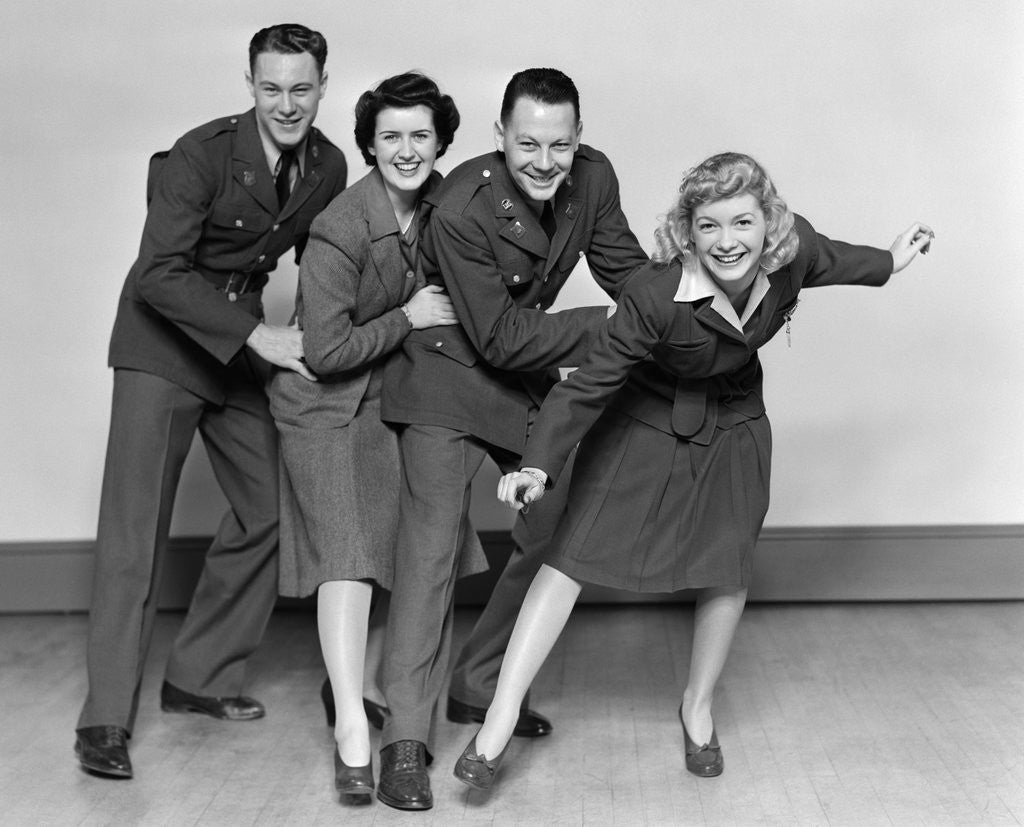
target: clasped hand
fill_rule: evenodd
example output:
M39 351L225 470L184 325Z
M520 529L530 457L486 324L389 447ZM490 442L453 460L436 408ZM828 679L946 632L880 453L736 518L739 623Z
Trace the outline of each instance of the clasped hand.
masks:
M540 478L534 473L528 473L524 471L516 471L504 475L499 481L497 491L497 498L509 507L518 511L539 500L544 496L545 487Z
M406 304L412 329L420 329L442 325L453 325L457 323L454 307L449 297L441 286L435 285L427 285L415 293Z

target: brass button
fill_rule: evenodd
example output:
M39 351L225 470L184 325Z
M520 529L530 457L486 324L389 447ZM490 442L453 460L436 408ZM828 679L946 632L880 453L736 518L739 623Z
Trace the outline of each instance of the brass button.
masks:
M234 223L235 226L239 228L243 228L243 223L242 219L236 219Z
M414 277L414 273L412 270L408 270L405 274L406 278L410 279Z
M519 283L520 281L520 276L517 274L515 274L512 279L513 283Z
M277 224L275 223L272 228L275 233L280 227L280 224Z

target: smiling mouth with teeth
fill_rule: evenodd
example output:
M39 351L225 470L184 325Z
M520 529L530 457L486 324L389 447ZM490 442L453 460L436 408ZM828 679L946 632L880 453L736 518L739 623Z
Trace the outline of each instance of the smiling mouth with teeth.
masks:
M420 163L398 163L394 165L400 170L406 172L411 172L417 169Z
M743 257L744 253L731 254L733 255L724 256L720 255L715 257L718 261L724 264L732 264L737 262Z

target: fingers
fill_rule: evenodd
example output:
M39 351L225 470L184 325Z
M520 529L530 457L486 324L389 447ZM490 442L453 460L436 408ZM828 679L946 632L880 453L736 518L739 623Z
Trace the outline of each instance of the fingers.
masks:
M301 359L291 359L285 362L283 366L301 375L308 380L314 382L318 381L317 377Z

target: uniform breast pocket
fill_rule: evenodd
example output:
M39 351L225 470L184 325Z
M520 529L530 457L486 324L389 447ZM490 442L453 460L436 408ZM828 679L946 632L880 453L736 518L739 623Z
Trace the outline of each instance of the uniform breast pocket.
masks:
M655 348L654 353L655 361L666 367L677 376L689 377L706 375L706 371L710 368L715 358L716 350L713 339L709 338L671 340Z
M534 262L529 257L523 256L501 257L497 263L497 268L503 282L511 294L515 295L524 290L532 283L534 276L533 270Z
M218 202L213 205L209 220L211 227L228 234L236 233L251 234L257 234L265 231L270 226L271 218L266 212L256 209L249 205L239 205L228 202Z

